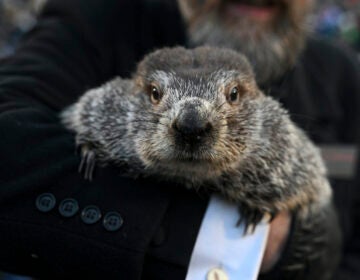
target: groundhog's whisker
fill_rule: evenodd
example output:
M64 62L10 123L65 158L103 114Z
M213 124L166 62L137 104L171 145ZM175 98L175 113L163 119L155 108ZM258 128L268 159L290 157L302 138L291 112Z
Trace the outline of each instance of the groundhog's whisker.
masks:
M132 123L136 124L140 124L141 125L147 123L158 125L167 126L169 125L163 123L158 120L151 120L145 119L143 120L139 119L141 120L137 119L139 120L132 120Z
M224 102L218 106L213 109L216 111L218 111L226 104L228 103L226 101Z

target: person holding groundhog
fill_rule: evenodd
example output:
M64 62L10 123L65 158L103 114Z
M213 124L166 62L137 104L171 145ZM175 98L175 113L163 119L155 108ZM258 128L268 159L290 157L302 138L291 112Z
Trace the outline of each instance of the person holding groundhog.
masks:
M359 142L359 69L355 57L327 43L309 37L304 27L311 0L275 1L148 1L90 0L62 1L52 0L46 5L35 28L25 39L15 54L0 62L0 118L1 140L0 245L3 253L0 257L0 269L42 278L86 277L100 279L105 275L110 278L143 279L189 279L197 242L201 237L209 199L206 194L200 194L154 178L140 178L136 180L121 176L117 167L98 168L92 182L85 180L77 171L80 159L74 152L74 135L68 132L59 121L59 113L74 102L87 90L101 85L116 75L127 79L134 71L137 63L149 52L160 47L181 45L189 47L208 45L230 48L245 54L254 68L256 81L263 91L277 100L289 110L291 118L318 144L340 144L354 145ZM300 237L297 231L297 219L288 212L280 212L272 220L258 279L322 279L323 275L317 275L318 268L326 266L315 250L311 250L304 264L298 265L288 256L296 256L292 246ZM354 175L347 172L332 177L332 185L344 241L342 258L334 279L358 279L360 257L357 231L359 187L348 178ZM337 242L337 222L328 218L321 226L309 231L323 230L326 242ZM349 169L354 157L352 148L345 154L335 152L335 159L345 158ZM208 277L221 276L224 271L220 265L212 275L210 266Z

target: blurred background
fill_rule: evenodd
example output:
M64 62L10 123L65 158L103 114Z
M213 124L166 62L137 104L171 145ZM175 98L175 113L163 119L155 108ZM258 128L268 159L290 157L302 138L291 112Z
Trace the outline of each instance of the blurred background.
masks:
M36 15L41 9L46 0L0 0L0 58L11 54L18 43L22 35L28 31L35 25L36 21Z
M309 20L310 29L318 36L324 37L329 39L339 41L354 48L360 54L360 0L315 0L315 8L313 13ZM36 15L47 0L0 0L0 57L6 56L12 53L19 42L21 36L32 28L36 22Z
M316 35L327 38L332 40L336 40L349 45L355 49L359 54L360 50L360 0L315 0L315 7L314 12L309 21L310 27Z
M316 37L317 36L339 42L345 47L351 46L358 54L360 59L360 0L315 0L315 6L314 11L309 20L309 26ZM7 56L13 53L20 41L23 34L31 30L36 22L36 17L47 0L0 0L0 58ZM31 279L3 273L0 272L0 280L20 280Z

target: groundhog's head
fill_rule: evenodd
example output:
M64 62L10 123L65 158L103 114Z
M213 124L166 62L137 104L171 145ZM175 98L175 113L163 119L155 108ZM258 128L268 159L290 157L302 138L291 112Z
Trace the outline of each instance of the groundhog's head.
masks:
M243 55L227 49L202 47L191 50L182 48L164 49L155 52L149 55L140 63L135 78L135 93L143 97L141 119L136 126L135 130L138 135L136 145L137 152L147 167L162 168L171 175L192 176L207 176L216 175L235 166L242 159L252 151L253 139L259 138L260 128L258 101L262 95L256 84L253 72L247 60Z

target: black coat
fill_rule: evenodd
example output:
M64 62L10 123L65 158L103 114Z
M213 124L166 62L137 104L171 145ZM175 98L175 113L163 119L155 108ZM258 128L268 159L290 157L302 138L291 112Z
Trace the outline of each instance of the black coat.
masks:
M60 125L58 115L63 108L72 103L87 89L98 86L115 76L129 77L138 61L149 51L162 46L186 45L186 34L174 1L88 0L52 0L46 7L36 27L26 38L16 54L2 61L0 67L0 269L52 279L76 277L122 279L184 279L198 230L209 199L175 185L151 180L133 180L121 177L116 167L98 168L94 182L85 181L78 173L79 157L75 154L74 136ZM310 40L296 67L275 84L264 86L265 91L274 96L289 109L294 119L317 143L359 143L360 103L359 69L355 57L327 43ZM360 187L345 180L334 180L335 199L345 237L344 256L338 279L359 279L360 275ZM278 279L278 267L266 275L267 279ZM114 223L109 222L109 212L115 212ZM70 209L61 202L71 197ZM285 253L279 264L287 261ZM293 235L293 231L288 243L288 249Z

